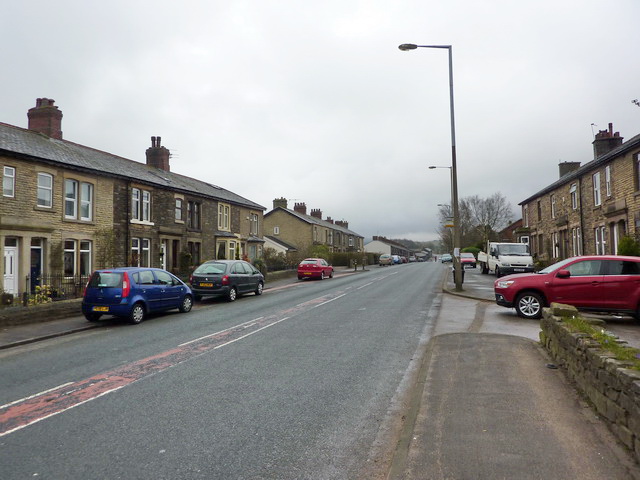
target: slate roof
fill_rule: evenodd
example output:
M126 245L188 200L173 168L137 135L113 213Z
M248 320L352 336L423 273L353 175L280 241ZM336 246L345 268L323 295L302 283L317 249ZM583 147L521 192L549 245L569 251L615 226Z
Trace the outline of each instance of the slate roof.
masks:
M640 145L640 135L636 135L626 142L594 160L589 161L577 169L567 174L528 198L518 204L523 205L547 193L554 191L559 187L579 178L589 171L594 170L606 164L613 159Z
M325 221L309 215L302 214L296 211L281 207L277 207L264 215L266 217L278 210L281 210L286 212L309 224L322 226L336 230L348 235L352 235L357 237L364 238L363 236L337 224Z
M166 171L141 163L68 141L52 138L38 132L6 124L0 122L0 154L9 154L26 157L75 169L91 172L98 175L106 175L131 180L161 188L195 194L254 209L267 210L263 206L225 189L209 183L175 173Z

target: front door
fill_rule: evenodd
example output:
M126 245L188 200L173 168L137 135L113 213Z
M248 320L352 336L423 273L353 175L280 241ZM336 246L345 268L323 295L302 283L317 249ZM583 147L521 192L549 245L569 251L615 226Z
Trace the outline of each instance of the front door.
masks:
M161 259L162 269L167 270L167 255L168 251L167 240L162 240L160 248L160 253Z
M42 248L37 239L33 239L31 249L30 279L31 294L35 293L35 287L41 285L42 265Z
M5 292L14 295L18 295L18 287L17 264L18 253L17 246L4 246L4 288Z

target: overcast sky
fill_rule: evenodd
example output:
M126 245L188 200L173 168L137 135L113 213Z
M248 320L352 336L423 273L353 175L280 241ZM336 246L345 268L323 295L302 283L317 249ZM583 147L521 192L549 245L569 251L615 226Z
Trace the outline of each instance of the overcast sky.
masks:
M640 98L640 2L636 0L412 0L376 1L326 0L318 3L305 0L109 1L32 0L4 2L2 14L2 122L27 128L27 112L39 97L53 98L63 113L63 138L144 163L151 136L159 136L172 154L171 170L224 187L270 209L274 198L283 197L323 211L323 217L348 220L350 229L368 238L373 235L420 240L436 239L438 203L450 203L449 169L429 170L428 165L451 166L451 149L447 50L428 49L400 52L399 43L453 45L453 63L459 197L503 193L514 206L514 220L521 217L518 203L558 178L558 162L592 160L592 134L612 123L626 140L640 133L640 108L631 101Z

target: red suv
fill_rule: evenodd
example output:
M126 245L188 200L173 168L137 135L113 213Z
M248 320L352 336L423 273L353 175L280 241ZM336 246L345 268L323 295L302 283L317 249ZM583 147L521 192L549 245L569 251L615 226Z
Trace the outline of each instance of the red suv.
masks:
M631 314L640 320L640 257L612 256L581 256L566 259L556 263L536 273L515 274L503 277L495 281L494 288L497 304L503 306L516 309L517 314L522 317L534 319L541 317L542 308L553 302L568 304L584 310L613 312Z

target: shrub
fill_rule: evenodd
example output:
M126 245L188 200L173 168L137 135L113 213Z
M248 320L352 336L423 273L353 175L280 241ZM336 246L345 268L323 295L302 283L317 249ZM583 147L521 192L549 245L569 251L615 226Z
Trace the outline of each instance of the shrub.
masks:
M629 236L625 236L620 239L618 246L618 255L633 256L640 256L640 244L636 240Z

